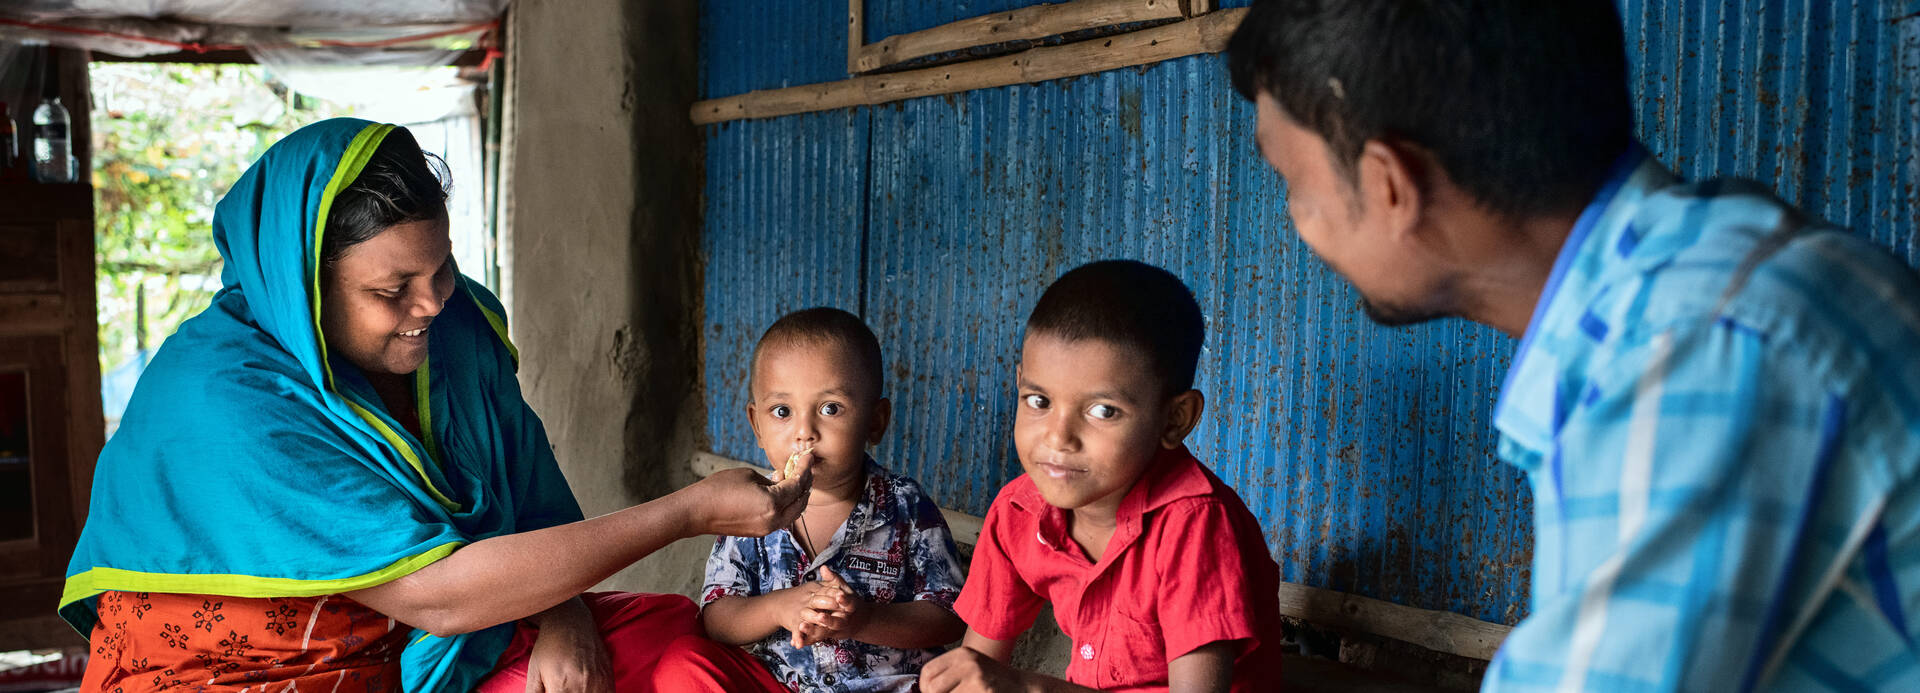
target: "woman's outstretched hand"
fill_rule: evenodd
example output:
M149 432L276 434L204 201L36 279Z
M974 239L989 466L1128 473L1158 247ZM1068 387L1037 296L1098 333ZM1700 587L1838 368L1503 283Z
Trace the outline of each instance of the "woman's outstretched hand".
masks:
M684 494L693 533L732 536L759 537L791 525L805 508L812 480L811 469L814 458L810 451L799 455L795 462L795 473L775 482L750 469L721 470L677 493Z

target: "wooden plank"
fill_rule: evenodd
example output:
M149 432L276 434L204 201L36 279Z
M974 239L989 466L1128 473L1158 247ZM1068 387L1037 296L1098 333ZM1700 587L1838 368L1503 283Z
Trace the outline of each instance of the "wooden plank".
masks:
M6 621L5 627L0 627L0 652L19 650L37 650L74 647L85 648L89 642L55 614L53 605L33 601L28 604L39 608L38 612L20 619ZM5 598L6 594L0 592L0 598Z
M864 0L848 0L847 62L849 74L861 72L855 67L865 46L864 39Z
M70 218L59 223L64 281L63 292L67 328L63 341L67 382L67 463L62 473L69 492L70 512L64 521L50 525L59 529L58 535L49 535L49 547L70 555L77 540L78 530L85 522L95 466L105 438L98 335L93 207L91 196L86 196ZM58 560L58 569L64 573L66 558ZM79 111L86 118L84 105Z
M919 97L1065 78L1222 50L1247 10L1237 7L1146 30L1061 46L1036 48L1009 56L890 74L861 76L837 82L758 91L694 103L690 113L693 121L701 125L741 119L764 118L857 106L879 104Z
M1075 0L1058 4L1042 4L963 20L920 31L892 36L877 42L857 47L851 72L864 73L926 56L1013 41L1038 39L1071 32L1137 22L1187 17L1182 0Z
M0 294L0 337L27 334L58 334L67 327L66 313L67 308L63 297L57 294Z
M1292 583L1280 583L1279 595L1280 614L1324 626L1368 633L1395 639L1440 652L1490 661L1511 628L1450 612L1415 608L1375 599ZM768 472L765 468L704 451L694 452L690 467L701 479L724 469L747 468ZM983 521L980 517L941 508L956 541L971 546L977 544Z
M1511 628L1450 612L1415 608L1376 599L1292 583L1282 583L1279 593L1281 614L1319 625L1386 636L1432 650L1490 661Z

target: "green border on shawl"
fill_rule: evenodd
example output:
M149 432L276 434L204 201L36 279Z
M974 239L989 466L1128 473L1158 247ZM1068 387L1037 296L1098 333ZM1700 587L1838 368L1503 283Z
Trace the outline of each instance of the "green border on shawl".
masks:
M322 195L316 216L311 253L312 261L309 265L311 311L326 388L333 391L334 383L321 324L321 307L322 289L320 285L323 240L332 203L341 191L357 178L384 139L396 126L388 124L373 124L363 129L351 140Z
M481 312L505 347L516 364L518 364L520 357L517 347L513 344L508 335L508 329L504 317L489 308L474 292L471 285L463 282L463 286L466 290L474 306Z
M180 574L140 572L104 567L96 567L67 577L59 608L63 612L76 603L108 591L208 594L236 597L257 597L316 596L345 592L379 585L412 573L447 556L467 542L456 541L439 545L419 554L403 558L383 568L362 575L344 578L311 580L230 574Z
M430 382L430 355L415 372L416 404L417 414L420 424L422 440L429 456L444 470L445 462L437 444L431 417Z
M431 497L451 513L460 512L461 506L446 496L431 483L421 461L404 438L375 414L348 398L342 396L342 400L360 416L371 425L391 444L400 452L405 460L421 478L426 490Z
M373 124L364 128L351 140L322 195L315 222L309 272L312 319L327 391L337 394L362 418L375 428L402 456L417 473L429 495L450 512L459 512L461 508L433 484L417 454L409 443L376 415L337 391L328 358L321 322L321 251L328 217L333 202L341 191L352 183L368 163L384 139L396 126L389 124Z

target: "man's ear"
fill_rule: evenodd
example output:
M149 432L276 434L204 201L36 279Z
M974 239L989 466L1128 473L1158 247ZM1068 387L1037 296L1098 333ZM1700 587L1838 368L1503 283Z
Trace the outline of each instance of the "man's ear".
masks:
M1430 159L1425 150L1404 141L1388 139L1371 139L1364 144L1358 161L1357 192L1362 203L1381 219L1390 238L1403 241L1416 232L1425 213L1426 194L1432 173Z
M1205 398L1203 393L1196 389L1190 389L1171 398L1167 405L1166 427L1162 431L1161 442L1163 448L1172 449L1179 447L1200 421L1205 409Z
M889 399L882 397L875 400L872 421L867 441L868 445L878 445L890 424L891 414L891 404Z

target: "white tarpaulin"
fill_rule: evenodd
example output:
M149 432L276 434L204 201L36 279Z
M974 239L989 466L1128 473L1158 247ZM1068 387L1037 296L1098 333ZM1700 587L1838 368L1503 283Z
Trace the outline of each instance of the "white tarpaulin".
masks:
M474 49L511 0L124 0L6 0L0 3L0 42L40 41L131 57L180 52L246 48L258 58L261 46L277 53L271 60L281 64L441 65L462 51Z
M305 29L348 29L395 25L470 24L496 19L508 4L507 0L69 0L9 0L0 6L0 12L43 21L82 18L136 18L216 25Z

